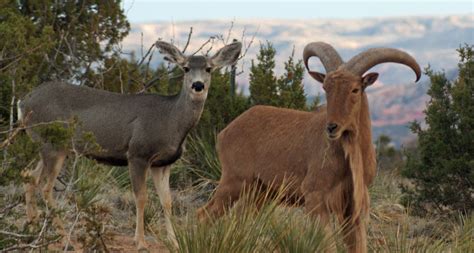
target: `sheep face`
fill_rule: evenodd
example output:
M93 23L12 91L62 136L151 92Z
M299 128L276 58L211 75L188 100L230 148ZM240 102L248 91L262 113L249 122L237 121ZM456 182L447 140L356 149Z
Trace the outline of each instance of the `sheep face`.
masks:
M363 77L357 76L348 71L340 69L328 74L324 79L323 88L326 92L327 106L327 114L326 131L327 135L330 140L337 140L342 136L346 136L350 134L354 134L357 129L362 100L365 88L373 83L377 79L378 73L369 73Z

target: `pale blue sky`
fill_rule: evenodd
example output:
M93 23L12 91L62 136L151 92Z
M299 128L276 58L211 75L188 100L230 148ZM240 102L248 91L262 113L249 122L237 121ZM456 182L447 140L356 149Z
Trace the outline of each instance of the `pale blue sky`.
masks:
M240 1L230 0L213 1L205 0L173 0L125 0L122 5L131 23L162 21L178 21L212 19L237 19L260 18L271 19L275 18L282 19L336 18L398 17L405 16L434 16L458 14L474 14L473 1L419 0L401 0L397 1L389 0L367 0L363 1L357 0L299 0L295 1L283 0L244 0Z

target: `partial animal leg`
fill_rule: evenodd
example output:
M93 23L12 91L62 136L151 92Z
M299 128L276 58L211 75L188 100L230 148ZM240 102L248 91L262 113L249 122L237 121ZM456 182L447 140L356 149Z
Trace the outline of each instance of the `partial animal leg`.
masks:
M137 244L137 250L145 250L147 247L144 234L144 210L147 199L146 182L147 164L146 160L137 158L129 159L129 169L132 185L133 191L135 196L136 210L136 226L135 235L134 239Z
M324 192L319 191L316 191L305 194L305 211L313 217L319 220L320 227L324 229L327 238L331 237L334 233L330 223L330 215L324 196L325 196ZM336 252L336 247L333 243L326 248L324 252Z
M41 178L42 171L44 167L44 165L42 158L37 164L35 169L31 171L26 171L23 175L27 180L24 186L25 190L25 194L26 210L28 222L32 222L36 221L37 217L37 212L36 197L35 193Z
M347 246L349 253L363 253L367 252L367 239L365 221L360 217L353 221L350 221L350 216L346 216L346 220L347 222L343 228L344 241Z
M165 167L152 167L151 172L154 184L162 206L164 211L165 224L168 235L169 240L178 248L178 245L174 231L171 221L172 211L172 200L169 183L170 169L170 165Z
M305 211L312 216L318 219L319 219L320 223L322 226L326 226L329 222L330 217L329 216L329 210L328 210L323 197L324 193L317 191L313 192L312 192L305 195Z
M64 163L66 157L66 153L62 151L52 151L45 148L42 153L42 157L44 162L44 169L43 167L41 178L45 178L46 182L42 190L43 192L43 197L48 207L53 210L57 208L53 195L53 189L55 181L61 170ZM60 234L64 235L65 234L63 222L61 220L57 215L53 219L53 223L58 229Z
M244 188L244 181L237 178L230 178L223 175L222 178L217 187L214 195L212 198L205 206L198 209L197 214L199 220L203 221L207 220L208 216L212 218L217 218L223 215L228 208L232 206L233 203L239 199L241 192Z
M60 172L65 160L66 156L65 152L58 152L54 151L56 152L51 152L44 155L43 156L44 163L45 167L42 171L42 177L46 178L46 182L43 188L43 196L45 201L49 208L56 208L56 203L53 196L53 189L55 181Z

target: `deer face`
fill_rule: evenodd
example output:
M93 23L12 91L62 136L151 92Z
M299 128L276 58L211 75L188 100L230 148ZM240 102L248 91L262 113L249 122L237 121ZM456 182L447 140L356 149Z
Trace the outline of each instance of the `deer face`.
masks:
M211 57L201 56L184 56L181 51L171 44L161 41L157 41L155 45L159 48L160 52L165 55L165 59L177 65L184 70L183 85L183 91L187 93L191 98L193 100L205 100L207 97L207 93L211 83L211 74L213 70L226 66L233 65L237 61L241 51L242 46L240 42L235 42L224 47L217 51L215 55Z
M184 71L183 88L187 90L191 95L197 98L200 97L206 97L208 90L210 86L211 77L211 73L213 69L209 61L206 57L202 56L192 56L188 57L186 63L182 67Z
M375 82L378 76L378 73L369 73L363 77L359 77L348 71L342 70L337 70L330 73L324 78L323 87L326 92L327 106L327 118L326 131L329 139L335 140L341 137L342 135L350 133L357 129L359 116L361 108L361 101L364 95L365 88Z

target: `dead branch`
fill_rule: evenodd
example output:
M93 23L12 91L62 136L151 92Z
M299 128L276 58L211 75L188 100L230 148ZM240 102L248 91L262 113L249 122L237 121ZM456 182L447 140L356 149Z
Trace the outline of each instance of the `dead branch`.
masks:
M211 36L208 40L201 45L195 52L191 54L193 56L199 52L208 44L215 39L215 36Z
M153 86L156 81L158 81L164 77L162 76L155 76L155 77L151 79L144 84L142 89L138 92L136 93L139 94L143 93ZM175 75L168 78L170 80L182 77L184 75L182 74L177 74L179 75ZM168 71L168 74L172 73L174 71Z
M16 202L10 204L3 208L0 212L0 218L4 217L9 211L18 205L23 201L20 200L19 200L15 201Z
M36 238L32 243L26 244L15 245L8 248L5 248L0 251L1 252L17 251L22 250L28 249L32 250L41 248L56 242L62 239L62 237L60 236L54 239L45 241L46 242L40 243L40 241L43 240L43 237L49 226L49 218L50 217L46 216L43 222L42 228L41 229ZM33 238L33 236L23 235L10 232L6 231L0 231L1 232L7 232L3 234L7 234L7 233L11 236L19 238Z
M60 120L54 120L56 121L42 122L32 125L26 126L22 126L25 124L21 123L20 123L21 125L20 126L16 128L11 130L1 131L0 134L4 134L12 132L16 132L18 128L20 130L18 131L30 129L36 127L41 126L58 123L70 124L72 122L68 121ZM24 120L28 119L26 118L26 116ZM0 148L2 147L1 145Z
M151 46L150 46L145 54L146 55L143 55L139 62L137 64L137 68L140 67L147 58L152 52L152 51L155 46L155 45L153 42Z
M20 60L26 55L28 55L42 47L45 44L41 44L20 54L7 58L0 59L3 61L1 62L5 62L9 60L13 60L11 62L1 68L0 67L0 71L2 71L9 68L10 66L14 64Z
M208 56L210 52L213 48L214 44L214 40L212 40L211 45L206 52L206 54L204 55Z
M143 32L139 33L141 34L140 39L141 43L139 44L141 44L140 48L142 59L144 59L145 58L143 54Z
M67 239L66 242L64 249L64 252L66 252L69 246L71 239L72 233L76 225L77 224L82 213L80 211L79 212L76 204L76 206L76 210L77 214L75 220L70 229L68 233Z
M33 238L33 236L31 235L25 235L16 233L3 230L0 230L0 234L7 235L7 236L11 236L19 238Z
M235 17L234 20L231 21L231 24L228 30L228 33L224 44L227 45L229 40L232 33L233 27L234 27Z
M29 249L38 249L49 245L59 241L62 238L60 237L43 243L41 244L32 244L34 243L29 244L25 244L17 245L7 248L1 250L0 252L5 252L22 250Z
M189 45L193 31L193 27L190 27L190 30L188 36L187 41L182 51L183 55L185 53Z
M244 40L245 28L242 35L242 41L244 44L244 51L239 58L239 60L246 56L247 53L254 42L255 38L258 33L259 29L259 26L252 36L252 37L247 45L246 41Z
M0 144L0 149L2 149L6 148L21 130L26 127L25 126L26 122L28 121L31 114L31 113L32 112L28 113L24 119L25 120L20 121L20 126L15 128L10 128L9 130L0 132L0 134L8 134L7 138Z

